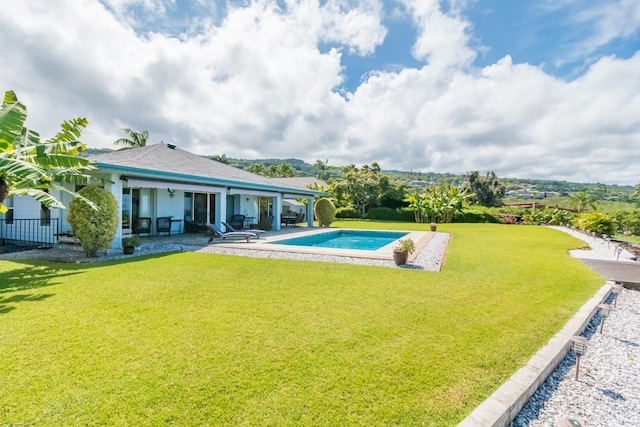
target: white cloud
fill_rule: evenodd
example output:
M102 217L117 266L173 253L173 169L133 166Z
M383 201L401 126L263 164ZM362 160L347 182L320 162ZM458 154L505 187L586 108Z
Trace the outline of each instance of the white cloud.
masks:
M458 2L453 2L449 11L444 14L439 0L401 0L412 14L414 20L418 26L419 36L413 48L413 54L418 59L427 61L431 67L445 68L471 65L477 54L468 47L469 38L468 33L470 29L469 23L460 17L460 11L456 6Z
M50 0L46 2L11 2L12 16L0 15L0 44L12 47L3 51L6 65L0 75L0 89L13 89L29 108L29 126L50 137L63 120L85 115L91 123L83 138L90 146L112 148L123 127L150 131L151 143L170 141L199 154L225 154L230 157L295 157L307 160L326 159L336 165L378 162L385 168L462 173L472 170L494 170L498 175L634 184L640 180L636 165L640 162L640 52L629 58L600 57L580 78L568 82L551 77L539 67L515 62L508 56L482 69L471 68L474 53L469 46L472 27L459 9L465 2L456 2L444 13L437 1L401 1L414 20L418 34L412 52L425 63L424 67L371 73L353 93L339 93L345 70L341 66L342 54L374 55L386 32L381 2L370 0L288 1L282 9L275 1L263 0L229 7L222 21L203 14L194 18L198 30L173 37L163 32L136 32L138 23L127 11L129 2L110 0L111 10L94 0ZM138 2L159 14L169 11L173 2Z

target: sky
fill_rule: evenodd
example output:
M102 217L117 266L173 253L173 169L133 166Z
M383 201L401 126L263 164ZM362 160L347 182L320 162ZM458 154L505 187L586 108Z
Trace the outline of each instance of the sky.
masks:
M123 128L150 132L149 144L164 142L201 155L225 155L232 158L297 158L312 163L319 159L333 166L379 163L382 169L463 174L471 171L494 172L500 177L558 180L625 185L640 184L640 1L634 0L226 0L0 0L0 44L3 48L0 90L13 90L28 109L27 126L47 138L54 136L63 121L84 116L90 122L81 139L92 148L115 148L113 141L125 136Z

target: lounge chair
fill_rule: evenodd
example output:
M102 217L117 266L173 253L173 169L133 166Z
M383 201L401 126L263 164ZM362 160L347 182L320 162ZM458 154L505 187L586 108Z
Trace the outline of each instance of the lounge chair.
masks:
M244 239L248 242L252 238L257 238L257 234L253 233L241 231L231 232L223 232L214 225L209 223L206 223L207 228L212 234L207 243L211 243L215 237L219 237L223 239L229 238Z
M255 234L257 239L259 239L262 234L263 236L265 232L264 230L254 229L250 229L243 231L244 232L251 233ZM236 229L229 224L223 221L221 223L225 226L228 232L242 232Z

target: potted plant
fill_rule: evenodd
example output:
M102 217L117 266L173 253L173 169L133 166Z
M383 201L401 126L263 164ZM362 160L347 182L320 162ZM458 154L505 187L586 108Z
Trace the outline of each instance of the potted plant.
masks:
M433 223L430 223L430 230L433 232L437 231L437 224L435 222L431 222Z
M135 249L135 247L140 246L141 242L138 236L130 236L128 237L124 237L122 240L122 245L124 254L133 254Z
M415 251L415 242L410 238L405 239L400 239L394 249L393 255L394 261L397 265L405 265L408 259L408 255Z

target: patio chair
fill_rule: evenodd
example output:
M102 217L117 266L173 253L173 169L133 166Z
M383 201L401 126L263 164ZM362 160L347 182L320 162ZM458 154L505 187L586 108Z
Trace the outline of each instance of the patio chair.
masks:
M156 220L156 230L157 234L165 232L169 235L171 235L171 217L158 217Z
M229 225L230 223L234 229L238 230L242 230L244 227L245 215L237 214L235 214L231 216L231 217L228 221Z
M137 218L136 222L134 224L133 234L146 234L151 235L151 218L147 217L139 217L141 218Z
M260 238L260 235L264 235L265 231L264 230L256 229L250 229L243 232L251 233L255 234L258 239ZM240 231L236 229L229 224L223 221L221 221L222 225L226 226L227 232L240 232Z
M207 228L212 234L208 241L208 244L212 242L214 238L219 237L223 239L229 238L244 239L248 242L252 238L257 238L257 234L253 233L241 231L231 232L223 232L214 225L209 223L206 223Z

